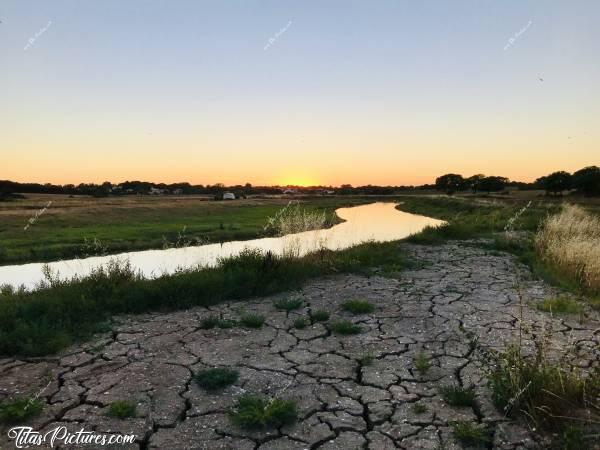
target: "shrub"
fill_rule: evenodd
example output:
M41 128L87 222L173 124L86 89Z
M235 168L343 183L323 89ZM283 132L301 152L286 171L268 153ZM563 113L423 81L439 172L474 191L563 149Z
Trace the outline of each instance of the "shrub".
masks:
M278 309L288 311L299 309L303 304L303 302L301 298L291 298L287 299L281 299L275 302L275 307Z
M265 318L263 315L251 313L243 315L240 320L240 323L249 328L261 328L265 322Z
M124 400L118 400L110 404L106 415L113 417L121 419L135 417L137 409L137 406L135 402Z
M36 398L28 397L20 397L6 400L0 404L0 423L5 423L10 424L21 423L26 420L39 414L43 410L44 404Z
M324 310L317 310L312 312L311 313L311 319L315 322L323 322L328 320L330 316L330 313Z
M332 331L338 334L345 335L352 335L360 333L362 331L361 327L349 321L342 320L340 321L331 322L330 326Z
M556 314L579 314L583 312L583 306L578 302L573 299L566 297L559 297L557 298L544 300L536 305L537 309L542 311L551 313Z
M375 359L374 355L373 355L369 353L362 355L358 360L359 364L362 366L371 366L373 363Z
M443 386L440 390L440 392L445 401L451 406L464 407L471 407L475 406L475 392L473 387L464 388L460 386L450 385L448 386Z
M430 368L431 364L429 356L423 351L419 351L416 355L414 359L415 368L422 376L426 374Z
M214 316L209 316L205 318L200 321L200 329L212 329L216 327L223 329L235 327L236 323L235 321L221 318L213 315Z
M293 401L274 398L268 400L252 394L246 394L240 398L235 408L230 413L230 417L234 423L244 428L253 429L275 428L293 423L297 420L297 412L296 403Z
M451 424L454 437L458 441L465 447L474 448L487 448L492 442L492 438L490 430L466 421L461 421Z
M342 305L343 309L354 314L361 314L370 313L374 311L376 307L371 303L363 300L356 299L344 302Z
M427 408L424 404L420 403L415 403L412 407L411 409L413 413L418 415L423 414L426 412L427 412Z
M213 368L200 371L194 375L194 379L198 385L206 390L212 391L222 389L235 383L239 377L239 371L226 368Z
M299 318L294 321L294 327L297 329L303 329L307 327L308 323L308 321L307 320L303 318Z
M267 223L263 231L268 235L280 236L323 228L332 223L333 218L328 216L325 211L320 211L310 210L302 206L297 202L289 202L286 206L275 213L275 215L267 219Z

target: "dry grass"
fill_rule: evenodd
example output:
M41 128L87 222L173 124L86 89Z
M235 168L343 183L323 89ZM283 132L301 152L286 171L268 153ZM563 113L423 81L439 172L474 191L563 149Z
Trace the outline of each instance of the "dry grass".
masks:
M547 218L543 223L536 237L536 247L542 259L547 263L555 267L563 273L577 280L587 289L594 291L600 291L600 217L590 214L580 207L573 205L565 205L560 212Z
M273 216L268 218L265 228L265 232L272 235L279 236L298 233L323 228L330 224L331 219L325 211L310 210L302 206L297 202L289 202L285 207L278 211Z

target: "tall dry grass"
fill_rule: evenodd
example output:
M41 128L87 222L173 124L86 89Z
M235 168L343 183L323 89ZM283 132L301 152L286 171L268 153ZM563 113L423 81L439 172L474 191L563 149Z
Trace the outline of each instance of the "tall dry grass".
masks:
M542 223L536 237L536 247L542 259L559 270L564 274L577 280L585 287L594 291L600 290L600 217L592 215L579 206L569 204L564 206L560 212L545 219Z
M279 236L324 228L330 223L331 219L325 211L310 210L301 206L298 202L289 202L285 207L276 212L273 216L268 218L264 230L267 234Z

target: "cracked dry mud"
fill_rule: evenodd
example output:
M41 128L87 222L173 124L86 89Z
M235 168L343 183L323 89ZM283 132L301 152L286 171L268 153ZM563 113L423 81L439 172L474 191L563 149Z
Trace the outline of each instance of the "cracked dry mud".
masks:
M554 289L535 279L509 255L490 253L464 242L431 247L402 244L401 250L423 264L421 268L401 272L398 279L342 275L311 281L300 292L305 307L288 313L276 310L272 302L289 294L164 314L152 314L118 319L114 331L88 343L69 349L59 357L27 360L0 359L0 398L16 394L40 396L47 404L42 414L28 423L36 429L47 430L63 424L73 431L81 429L134 434L138 437L135 445L114 448L168 449L415 449L462 448L452 437L450 423L461 420L490 425L494 430L493 449L538 448L540 440L523 425L506 419L492 405L483 367L468 336L477 336L478 346L500 348L516 339L519 316L532 325L524 330L525 345L532 346L531 333L549 333L552 351L558 356L573 345L579 350L573 361L585 369L599 364L600 320L592 311L583 322L571 317L554 318L531 307L530 303L555 295ZM231 424L227 412L244 391L297 400L300 420L294 425L266 431L247 431ZM301 330L293 328L294 320L318 309L330 310L333 319L342 318L359 323L364 332L353 336L332 335L325 324L318 323ZM198 370L215 366L236 368L241 373L237 383L218 393L206 393L191 378ZM257 312L268 317L262 329L199 329L199 319L216 313L235 320L243 312ZM477 407L451 407L443 401L438 388L446 384L475 385ZM137 417L121 420L106 416L107 404L126 399L137 401ZM355 316L341 309L341 302L355 298L365 299L377 305L374 313ZM430 355L432 367L422 377L415 369L414 357L421 350ZM528 304L521 312L516 287L518 268L522 296ZM1 431L0 448L14 448L4 427ZM362 364L362 357L369 354L375 358L370 365ZM424 404L426 411L417 415L414 404Z

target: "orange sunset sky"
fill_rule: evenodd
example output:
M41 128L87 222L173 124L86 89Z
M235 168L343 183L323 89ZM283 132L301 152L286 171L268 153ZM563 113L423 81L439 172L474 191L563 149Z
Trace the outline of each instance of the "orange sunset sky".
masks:
M360 184L401 185L429 183L443 173L500 175L527 182L555 170L573 171L600 162L600 29L595 22L600 15L599 1L418 2L394 1L271 2L163 1L41 2L32 7L17 0L2 3L0 31L0 87L0 179L32 182L69 183L138 180L161 182L283 184Z

